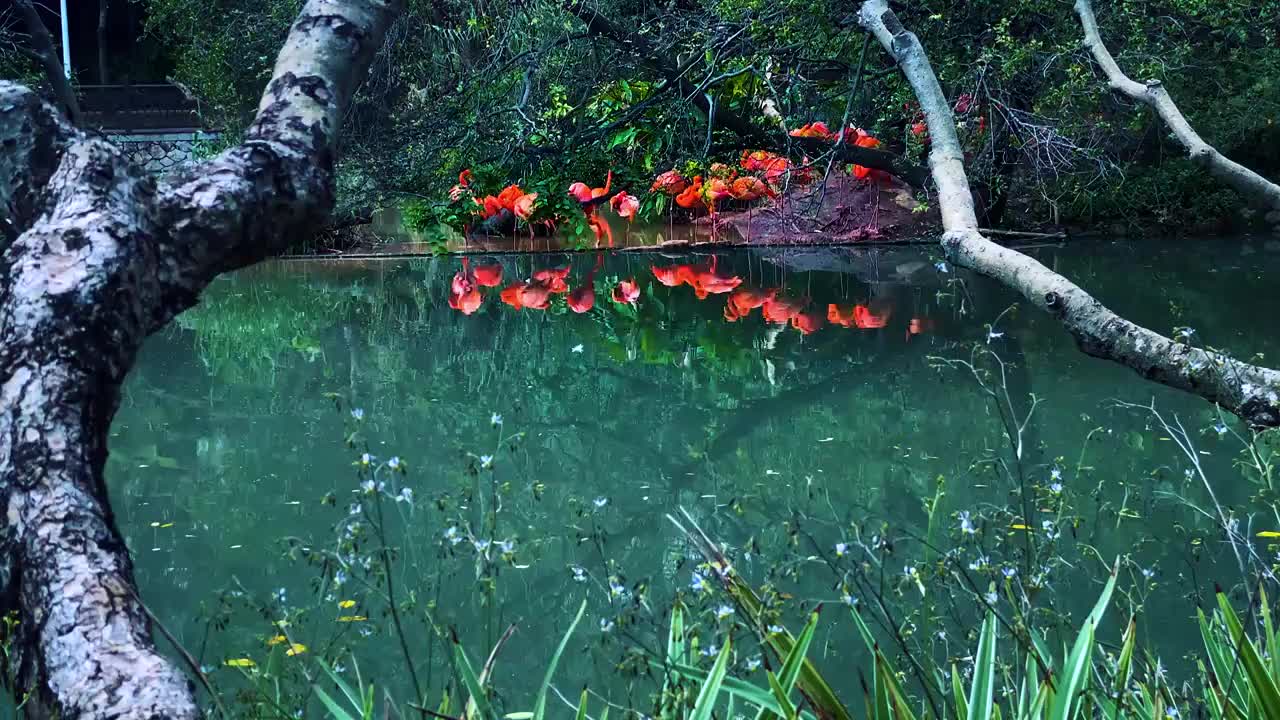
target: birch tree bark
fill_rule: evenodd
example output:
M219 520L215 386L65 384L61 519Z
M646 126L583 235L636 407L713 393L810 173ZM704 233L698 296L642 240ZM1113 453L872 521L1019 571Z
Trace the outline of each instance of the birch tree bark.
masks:
M243 144L158 184L108 142L81 133L27 88L0 81L0 214L0 494L7 518L0 540L4 547L3 597L20 613L21 676L41 701L65 718L198 718L190 682L154 647L146 614L136 593L130 557L113 519L103 478L109 425L118 407L120 386L143 340L196 301L201 290L219 274L280 252L292 237L315 230L332 207L334 150L342 115L398 8L398 0L308 0L289 34Z
M1134 100L1150 106L1168 127L1173 135L1185 148L1191 160L1207 168L1209 172L1231 187L1248 201L1269 209L1268 220L1280 225L1280 187L1246 167L1227 158L1198 135L1180 111L1161 82L1153 79L1140 84L1124 74L1102 41L1090 0L1075 0L1074 9L1080 18L1085 36L1084 44L1105 75L1111 88Z
M904 28L885 0L864 0L859 11L859 21L895 59L911 85L924 112L931 140L929 160L937 191L944 232L942 243L948 258L957 265L967 267L1010 286L1034 305L1059 319L1084 353L1126 365L1144 378L1199 395L1225 408L1255 427L1280 427L1280 371L1246 363L1166 337L1118 316L1077 285L1028 256L990 241L980 233L964 165L964 157L949 104L917 36Z

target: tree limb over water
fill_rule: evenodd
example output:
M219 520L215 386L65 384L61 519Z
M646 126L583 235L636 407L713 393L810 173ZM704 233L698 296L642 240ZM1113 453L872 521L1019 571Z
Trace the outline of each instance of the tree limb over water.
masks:
M1227 158L1198 135L1178 108L1161 82L1153 79L1140 84L1124 74L1102 41L1090 0L1076 0L1074 8L1080 19L1085 35L1084 44L1106 76L1110 88L1134 100L1150 106L1168 127L1173 135L1186 149L1189 157L1192 161L1205 167L1215 176L1231 187L1248 201L1265 206L1272 211L1280 213L1280 187L1246 167Z
M193 303L214 276L281 252L290 238L316 229L332 208L334 151L343 113L399 7L397 0L309 0L291 29L244 143L158 184L109 143L76 130L27 88L0 81L0 140L8 149L0 158L0 339L0 500L6 507L4 596L20 615L21 678L41 701L66 718L198 718L191 683L155 650L146 613L136 598L131 560L112 516L103 476L109 426L118 406L120 387L144 339Z
M885 0L864 0L859 11L860 22L896 60L913 89L924 112L932 142L929 158L944 228L942 243L949 260L1012 286L1033 304L1059 319L1084 353L1123 364L1149 380L1194 393L1229 410L1255 427L1280 427L1280 371L1253 365L1167 338L1118 316L1077 285L1028 256L990 241L979 230L961 148L950 105L917 37L904 28Z

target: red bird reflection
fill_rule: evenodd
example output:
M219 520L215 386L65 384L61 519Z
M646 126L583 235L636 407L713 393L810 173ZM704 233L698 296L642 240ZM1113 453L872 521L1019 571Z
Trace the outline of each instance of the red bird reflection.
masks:
M611 298L615 303L635 305L640 295L640 290L638 284L632 279L622 280L614 287Z
M580 314L588 312L594 307L595 299L594 276L603 263L603 255L597 255L597 262L587 275L584 282L570 292L566 299L567 305L571 311Z
M471 272L467 258L463 258L462 269L452 278L448 299L448 303L451 308L461 312L465 315L470 315L478 310L482 304L483 299L474 277Z
M482 287L495 287L501 284L503 277L503 269L501 265L492 265L478 266L473 270L473 274L476 284Z
M816 310L801 311L792 316L790 321L792 326L804 335L808 335L816 331L824 324L824 320L821 314Z
M794 299L782 297L773 297L764 302L761 307L762 314L765 320L770 323L781 324L787 323L801 311L806 301L802 299Z

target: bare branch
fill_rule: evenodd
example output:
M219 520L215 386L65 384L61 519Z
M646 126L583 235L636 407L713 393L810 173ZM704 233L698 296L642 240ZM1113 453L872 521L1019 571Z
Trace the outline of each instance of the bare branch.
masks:
M990 241L979 231L952 111L918 38L902 26L886 0L865 0L859 10L860 21L895 59L912 86L923 110L931 137L930 164L939 193L940 212L944 227L943 246L950 260L1007 284L1060 321L1085 353L1125 365L1145 378L1199 395L1225 408L1257 427L1280 426L1280 371L1251 365L1212 351L1172 340L1120 317L1076 285L1030 257Z
M1111 88L1134 100L1150 106L1166 124L1174 136L1186 149L1190 160L1208 168L1210 172L1235 190L1248 201L1265 206L1272 210L1280 211L1280 185L1273 183L1244 166L1227 158L1198 135L1177 107L1160 81L1153 79L1140 84L1124 74L1102 41L1090 0L1076 0L1074 8L1081 21L1085 35L1084 46L1089 50L1107 78Z

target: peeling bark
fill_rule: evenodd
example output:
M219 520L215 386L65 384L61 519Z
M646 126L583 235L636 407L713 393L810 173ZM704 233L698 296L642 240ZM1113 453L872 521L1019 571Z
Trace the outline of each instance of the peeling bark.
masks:
M0 260L0 500L6 508L4 594L20 613L21 677L59 716L81 718L199 718L190 682L153 646L147 614L137 597L129 555L112 516L103 477L109 427L118 405L119 389L143 340L196 300L201 290L219 273L252 263L282 250L291 238L318 228L333 205L333 150L342 113L399 6L394 0L308 0L290 33L244 143L159 185L110 143L78 133L27 89L0 81L0 210L4 218Z
M1085 36L1084 44L1106 76L1110 88L1134 100L1150 106L1168 127L1175 138L1183 145L1192 161L1206 167L1210 173L1231 187L1248 201L1274 211L1280 211L1280 186L1270 181L1246 167L1227 158L1200 137L1182 114L1160 81L1152 79L1142 83L1136 82L1124 74L1102 41L1090 0L1076 0L1074 7L1081 21Z
M942 244L949 259L1008 285L1061 322L1084 353L1124 365L1145 378L1198 395L1234 413L1255 427L1280 427L1280 371L1256 366L1172 340L1118 316L1081 288L1030 257L990 241L979 230L951 108L918 38L903 27L885 0L865 0L859 10L860 22L896 60L921 104L932 140L929 158L944 228Z

